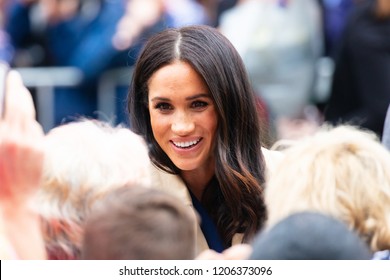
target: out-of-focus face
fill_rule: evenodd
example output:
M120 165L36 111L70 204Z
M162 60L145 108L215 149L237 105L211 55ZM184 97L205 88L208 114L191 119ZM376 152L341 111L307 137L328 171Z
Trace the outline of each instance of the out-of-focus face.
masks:
M47 17L48 21L54 23L63 21L69 19L75 15L78 11L78 8L81 2L81 0L40 0L39 4L40 4L44 14Z
M214 170L214 142L215 142L218 119L213 100L205 83L202 78L188 63L177 61L169 65L163 67L154 73L150 79L148 85L149 89L148 106L150 112L151 124L154 136L157 142L175 165L182 171L194 171L198 169L210 169Z

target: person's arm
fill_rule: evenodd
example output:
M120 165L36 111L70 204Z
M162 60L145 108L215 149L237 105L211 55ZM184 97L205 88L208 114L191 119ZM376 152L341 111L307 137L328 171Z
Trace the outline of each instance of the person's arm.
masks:
M43 150L43 131L41 127L35 119L35 113L32 99L30 93L24 86L21 77L17 72L11 71L6 81L6 90L5 111L4 118L0 120L0 210L4 233L12 245L15 252L20 259L46 259L46 256L39 217L32 207L34 197L40 185L44 157Z

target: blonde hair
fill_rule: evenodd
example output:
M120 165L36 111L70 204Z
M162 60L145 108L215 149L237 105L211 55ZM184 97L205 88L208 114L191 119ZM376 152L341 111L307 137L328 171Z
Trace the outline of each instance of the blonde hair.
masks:
M316 211L330 215L343 221L360 235L374 251L390 248L390 153L379 142L375 135L367 131L363 131L351 126L340 126L334 128L324 127L313 136L302 140L286 150L284 159L279 162L269 180L265 193L265 199L268 210L268 226L272 225L291 214L302 211Z
M151 182L149 171L150 162L146 145L140 136L123 127L113 127L106 123L94 120L83 120L71 123L52 129L46 138L44 167L42 187L38 196L38 209L44 221L45 226L44 233L47 250L61 258L77 258L80 252L84 222L93 204L112 190L128 185L140 185L149 186Z

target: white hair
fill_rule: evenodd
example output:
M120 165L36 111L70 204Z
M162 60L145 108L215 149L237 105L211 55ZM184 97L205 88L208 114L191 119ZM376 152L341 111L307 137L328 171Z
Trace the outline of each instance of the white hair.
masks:
M106 123L94 120L82 120L53 128L46 137L44 169L42 187L38 195L38 209L46 224L46 245L50 251L50 246L59 247L68 253L77 255L80 244L84 221L93 204L112 190L127 185L151 186L150 168L151 164L148 155L147 147L142 138L124 127L113 127Z

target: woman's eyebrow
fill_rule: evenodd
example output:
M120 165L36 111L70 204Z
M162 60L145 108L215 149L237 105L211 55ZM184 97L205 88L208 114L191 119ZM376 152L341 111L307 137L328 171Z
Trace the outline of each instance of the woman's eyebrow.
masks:
M211 98L211 95L207 93L200 93L192 96L186 97L185 100L193 100L199 98ZM151 99L152 102L159 101L163 101L167 102L172 100L169 98L157 96Z
M199 98L211 98L211 95L207 93L199 93L201 94L197 94L186 98L186 100L191 100Z
M158 97L154 97L150 100L153 102L154 101L166 101L166 102L170 101L170 99L165 97L161 97L157 96Z

